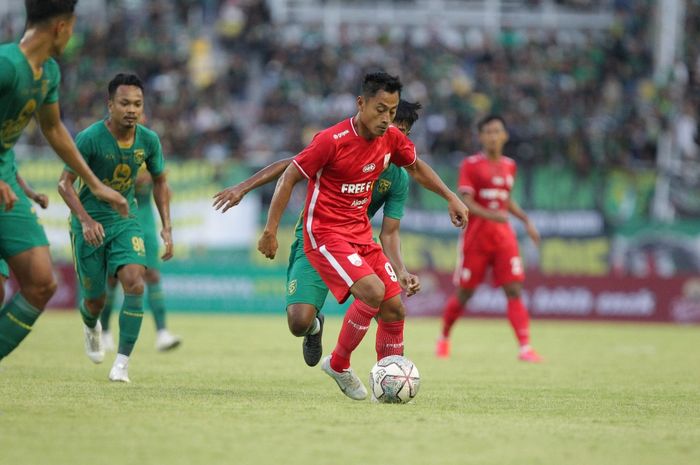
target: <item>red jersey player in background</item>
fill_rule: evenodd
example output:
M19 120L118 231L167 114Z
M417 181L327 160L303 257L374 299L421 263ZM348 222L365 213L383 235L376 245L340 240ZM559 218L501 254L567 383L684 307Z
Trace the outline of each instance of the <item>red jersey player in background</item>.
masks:
M361 95L357 97L358 114L318 133L307 147L297 155L279 180L269 209L267 223L258 244L259 251L269 258L274 258L278 247L276 236L281 216L289 200L294 185L306 178L308 185L304 219L304 249L308 259L340 304L352 294L355 299L346 312L335 349L322 363L322 369L335 380L343 393L352 399L363 400L368 391L350 367L351 354L364 337L374 316L379 315L377 345L386 355L402 355L405 309L400 298L401 289L395 272L379 245L374 242L367 211L374 182L389 163L404 167L417 182L440 195L448 202L448 210L454 226L465 227L469 210L454 192L449 190L435 172L424 162L417 158L414 145L398 128L391 126L398 106L402 86L398 78L382 72L365 75Z
M488 267L492 269L493 285L503 287L507 300L507 315L520 346L519 360L539 363L542 358L529 346L529 316L521 297L524 272L518 248L517 238L508 221L509 212L524 223L527 233L535 244L539 244L540 236L535 226L510 195L516 174L516 165L513 160L503 155L503 148L508 140L508 135L503 117L492 115L481 120L478 124L479 139L484 151L466 158L460 166L458 189L473 216L460 244L460 260L454 275L457 292L448 300L444 310L442 334L437 343L436 355L443 358L449 357L450 347L449 340L450 330L462 312L465 305L483 279Z

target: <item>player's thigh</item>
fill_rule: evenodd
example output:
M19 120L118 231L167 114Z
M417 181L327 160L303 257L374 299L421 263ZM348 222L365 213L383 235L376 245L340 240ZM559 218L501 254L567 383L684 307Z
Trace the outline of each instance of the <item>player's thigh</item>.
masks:
M502 286L509 283L520 283L524 281L525 275L521 257L520 256L517 241L514 237L513 239L504 243L495 253L493 271L493 282L495 286Z
M362 251L364 258L372 268L384 286L384 295L382 302L386 301L400 294L401 290L396 273L388 259L383 252L382 248L378 244L374 243L373 244L364 246Z
M382 321L389 322L400 321L405 319L406 311L400 296L401 295L397 295L384 301L380 306L378 316Z
M48 240L36 214L27 197L21 190L17 191L14 187L14 183L10 183L18 198L17 202L9 212L4 211L4 209L0 208L0 258L7 259L34 248L49 246Z
M314 307L320 311L324 304L329 290L317 271L312 266L303 250L303 247L299 247L297 243L297 246L293 246L290 252L290 261L287 273L286 307L295 304L308 304Z
M363 288L368 281L359 282L364 278L375 274L373 269L359 253L355 246L342 240L334 239L324 243L320 243L317 249L306 250L307 258L339 303L343 303L349 297L351 288L356 288L356 284ZM359 297L353 293L354 295L364 301L363 297Z
M475 248L471 248L463 250L458 262L453 278L455 285L464 289L474 289L483 282L487 270L493 260L493 254L490 252Z
M74 265L78 278L81 295L88 300L96 299L102 296L106 291L107 266L105 254L105 245L96 248L86 242L82 234L77 232L71 232L70 236L73 255Z
M110 231L110 240L106 247L106 252L107 272L109 276L116 276L118 271L122 268L128 265L137 265L143 268L143 273L141 273L141 280L145 274L146 260L146 250L141 227L134 221L129 224L121 227L113 233ZM120 281L123 281L120 275Z

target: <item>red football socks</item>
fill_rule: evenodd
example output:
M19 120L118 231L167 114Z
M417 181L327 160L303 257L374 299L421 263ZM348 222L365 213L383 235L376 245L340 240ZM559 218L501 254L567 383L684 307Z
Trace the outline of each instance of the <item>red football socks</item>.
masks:
M520 345L521 346L529 344L529 317L528 312L523 303L521 298L509 298L507 305L507 316L514 331Z
M460 316L463 310L463 306L454 294L448 300L443 313L443 325L442 334L443 338L448 338L452 327L457 320Z
M403 355L404 349L403 335L404 327L404 320L391 322L385 322L379 318L375 346L378 360L391 355Z
M379 309L371 307L358 299L356 299L349 307L345 315L336 346L332 354L330 364L332 369L338 373L350 367L350 358L352 353L362 340L370 326L370 322Z

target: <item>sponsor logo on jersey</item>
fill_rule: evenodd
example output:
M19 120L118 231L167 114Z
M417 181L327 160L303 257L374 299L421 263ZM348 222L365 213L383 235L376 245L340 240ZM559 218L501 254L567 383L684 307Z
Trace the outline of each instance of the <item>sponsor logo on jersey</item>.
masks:
M513 185L514 181L514 180L513 176L509 174L509 175L506 176L506 185L510 187Z
M485 189L481 189L479 192L479 196L483 199L488 200L499 200L506 201L509 197L509 193L506 189L492 188Z
M351 264L357 267L361 266L362 264L362 260L358 253L353 253L347 257Z
M388 180L384 179L379 179L377 187L377 191L382 194L384 194L389 191L390 187L391 189L392 182Z
M362 173L367 173L371 172L375 170L376 166L374 163L372 163L365 165L362 170L364 172Z
M351 203L351 207L360 207L366 204L369 200L369 198L364 198L359 200L355 200Z
M368 182L346 184L342 184L341 189L341 193L348 194L359 194L371 191L373 181L366 181Z
M497 186L503 186L505 182L503 178L500 176L496 176L492 178L492 183Z
M350 132L349 130L345 130L341 132L333 135L333 139L337 140L349 134Z

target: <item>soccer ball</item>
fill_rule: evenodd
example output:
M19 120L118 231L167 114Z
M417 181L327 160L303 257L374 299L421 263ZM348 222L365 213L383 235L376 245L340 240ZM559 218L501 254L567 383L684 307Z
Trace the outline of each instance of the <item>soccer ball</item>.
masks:
M374 365L370 372L369 383L373 401L383 403L405 403L409 402L417 395L420 384L420 378L418 370L413 362L405 357L396 355L392 355L383 358Z

